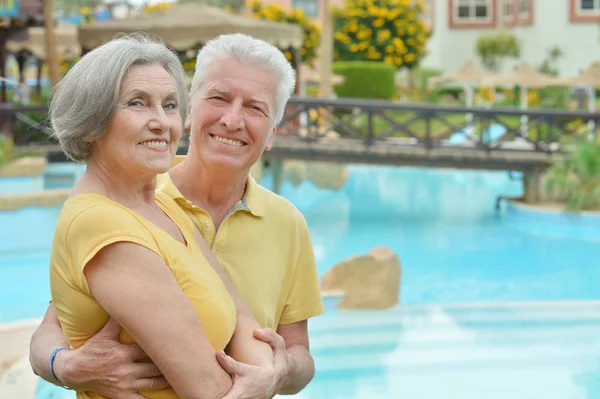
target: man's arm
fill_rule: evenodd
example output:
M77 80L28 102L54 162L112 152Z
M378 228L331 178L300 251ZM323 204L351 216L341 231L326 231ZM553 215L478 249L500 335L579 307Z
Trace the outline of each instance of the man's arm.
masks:
M45 380L57 385L62 385L62 379L60 376L61 381L58 381L51 376L48 362L53 350L58 347L69 347L68 343L63 334L59 320L54 307L51 302L40 325L33 334L30 344L30 354L29 359L34 373ZM58 373L58 369L57 365L62 362L65 353L60 352L56 355L54 371Z
M239 362L261 367L273 366L273 354L269 345L255 338L253 334L254 330L262 328L241 299L228 275L218 261L197 229L194 229L194 237L199 247L215 271L219 276L227 289L235 304L237 315L237 320L235 332L227 348L228 354Z
M283 338L289 361L289 369L283 385L279 390L277 394L284 395L293 395L298 393L307 386L314 376L315 372L314 361L310 353L310 349L308 333L308 320L304 320L295 323L279 325L277 329L277 334Z
M137 344L120 344L119 337L121 327L112 319L81 347L75 350L66 349L59 352L55 357L53 369L59 381L52 378L49 367L49 359L53 350L58 347L70 347L64 336L54 305L50 304L42 322L32 337L30 345L30 363L35 374L51 383L66 386L77 391L93 391L106 396L118 399L135 399L142 398L137 391L151 391L165 388L169 385L158 368L148 360L147 356Z

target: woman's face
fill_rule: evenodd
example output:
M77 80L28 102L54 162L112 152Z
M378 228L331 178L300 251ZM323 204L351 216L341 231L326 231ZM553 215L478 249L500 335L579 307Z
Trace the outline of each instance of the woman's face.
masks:
M177 86L174 79L162 66L154 64L132 66L122 80L116 110L105 134L96 141L92 157L110 170L141 177L147 176L151 177L168 171L178 146L182 131L182 120L179 110Z

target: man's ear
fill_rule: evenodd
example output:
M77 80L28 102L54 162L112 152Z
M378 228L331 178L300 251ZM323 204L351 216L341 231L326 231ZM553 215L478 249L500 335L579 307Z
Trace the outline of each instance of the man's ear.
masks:
M191 102L188 106L188 109L186 115L186 119L184 123L184 134L188 134L190 133L191 123Z
M265 151L270 151L271 149L276 136L276 132L278 127L278 125L277 125L273 127L269 134L265 148Z

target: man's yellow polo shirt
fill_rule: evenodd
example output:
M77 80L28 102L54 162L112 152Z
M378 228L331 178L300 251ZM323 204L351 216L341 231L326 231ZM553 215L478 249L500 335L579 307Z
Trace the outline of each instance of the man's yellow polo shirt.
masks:
M233 282L239 294L261 326L276 329L278 325L294 323L319 315L324 312L312 244L305 219L298 209L287 200L257 184L253 178L249 177L243 199L231 209L216 232L210 214L186 200L166 173L158 177L157 189L172 198L191 219L213 251ZM181 162L185 157L177 157L175 164Z

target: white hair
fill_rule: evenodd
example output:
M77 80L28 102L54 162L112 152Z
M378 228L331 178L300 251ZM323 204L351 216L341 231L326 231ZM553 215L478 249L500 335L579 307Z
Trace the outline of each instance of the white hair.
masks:
M199 52L197 56L196 65L191 87L191 97L205 82L205 74L209 66L216 60L222 60L233 59L263 68L267 71L274 74L277 79L277 92L275 98L276 103L272 120L272 126L278 125L283 117L285 106L293 92L296 84L294 70L281 51L272 45L262 40L243 34L238 33L222 35L207 42Z
M147 35L140 33L114 39L96 48L81 58L67 73L55 88L49 111L49 115L54 134L58 139L61 147L67 156L76 162L86 162L91 155L93 141L101 137L107 129L114 115L117 105L121 82L128 71L135 65L154 64L161 65L174 79L178 90L179 110L184 120L187 110L188 96L184 70L178 57L159 41Z

